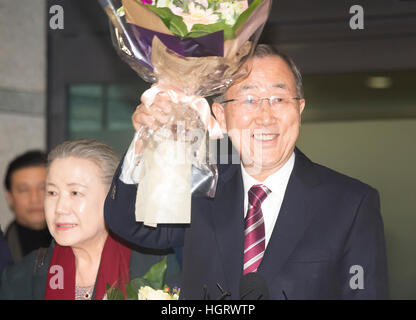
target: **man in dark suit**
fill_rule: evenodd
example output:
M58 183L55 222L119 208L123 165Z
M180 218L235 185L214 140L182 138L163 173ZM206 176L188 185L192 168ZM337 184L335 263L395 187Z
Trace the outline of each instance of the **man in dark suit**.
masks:
M9 163L4 180L6 199L11 210L15 216L15 220L10 223L5 232L5 238L12 254L13 260L17 263L26 255L35 250L41 247L48 247L51 241L51 236L46 225L44 209L45 183L46 175L47 156L44 152L37 150L32 150L17 156Z
M191 224L187 225L159 225L154 229L134 221L136 185L122 182L120 177L128 164L122 162L117 170L105 204L105 219L111 230L128 240L144 246L162 248L183 246L182 298L189 299L216 298L226 291L230 299L241 299L240 280L242 276L255 273L266 281L270 299L386 299L388 295L387 267L383 226L380 210L378 192L364 183L312 162L295 145L299 132L301 117L305 104L300 73L291 59L267 46L261 45L256 49L251 73L246 78L230 87L222 101L214 103L213 111L223 131L227 133L241 160L241 164L219 164L219 178L215 198L192 198ZM169 105L161 105L150 110L139 106L133 116L133 123L136 130L143 126L156 130L158 123L165 123ZM139 154L144 146L140 140L136 144L136 150Z

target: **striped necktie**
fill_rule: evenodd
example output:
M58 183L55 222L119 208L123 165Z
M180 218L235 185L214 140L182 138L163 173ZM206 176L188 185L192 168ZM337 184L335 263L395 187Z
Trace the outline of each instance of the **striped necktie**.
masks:
M253 185L248 192L248 201L249 199L248 211L245 220L245 224L244 257L244 275L251 272L256 272L264 254L265 248L265 230L261 205L262 203L271 192L265 185L259 184L257 185Z

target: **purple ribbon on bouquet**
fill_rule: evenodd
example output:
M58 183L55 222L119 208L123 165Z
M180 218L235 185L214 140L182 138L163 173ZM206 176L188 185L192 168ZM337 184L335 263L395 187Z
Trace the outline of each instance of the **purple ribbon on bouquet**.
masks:
M222 57L224 54L224 35L223 31L220 31L196 38L181 39L180 37L157 32L128 23L129 27L133 30L134 39L145 54L149 62L151 61L152 42L155 35L157 36L166 47L180 55L186 57L198 57L217 56Z

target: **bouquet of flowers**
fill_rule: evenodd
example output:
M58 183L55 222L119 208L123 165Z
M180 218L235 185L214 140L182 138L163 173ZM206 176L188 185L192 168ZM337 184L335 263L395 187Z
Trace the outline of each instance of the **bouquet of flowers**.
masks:
M221 93L236 80L248 74L250 66L247 62L252 54L270 11L272 0L99 0L111 22L110 27L113 43L120 57L146 81L154 83L152 87L143 93L141 100L146 108L157 107L155 102L160 94L167 96L173 108L168 123L155 132L143 127L136 134L124 159L137 165L138 161L134 148L138 138L146 142L145 150L140 157L139 170L132 170L128 175L134 183L138 183L136 203L136 219L151 227L161 223L190 223L191 194L214 197L218 175L216 165L207 162L206 131L213 139L222 137L221 129L212 114L208 103L204 97Z
M124 292L115 286L106 285L106 293L105 300L179 300L180 288L176 287L172 289L165 285L164 282L167 266L166 257L158 263L152 266L143 277L134 279L125 285Z

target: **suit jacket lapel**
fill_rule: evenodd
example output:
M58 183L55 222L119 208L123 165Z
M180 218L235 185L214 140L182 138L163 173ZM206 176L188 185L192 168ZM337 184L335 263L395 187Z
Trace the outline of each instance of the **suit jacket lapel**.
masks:
M258 271L270 282L277 274L288 259L299 241L302 237L312 218L312 213L308 208L308 199L311 195L311 188L319 183L319 179L313 170L311 161L296 148L295 151L296 156L294 168L290 177L278 218Z
M229 165L225 173L221 175L213 205L212 213L213 223L218 242L222 265L226 279L226 283L224 289L232 293L234 298L238 297L240 278L242 274L243 263L244 233L244 190L240 165Z

